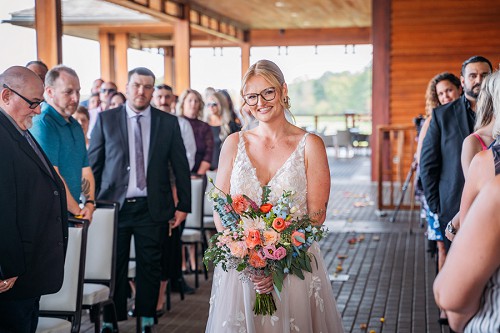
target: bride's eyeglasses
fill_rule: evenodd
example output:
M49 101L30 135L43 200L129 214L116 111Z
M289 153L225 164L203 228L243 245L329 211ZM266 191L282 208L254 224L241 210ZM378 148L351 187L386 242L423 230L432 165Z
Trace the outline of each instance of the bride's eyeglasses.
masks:
M258 101L258 97L260 96L266 101L272 101L276 96L276 90L274 87L270 87L263 90L259 93L258 94L254 93L244 95L243 98L244 99L246 104L250 106L254 106L257 105Z

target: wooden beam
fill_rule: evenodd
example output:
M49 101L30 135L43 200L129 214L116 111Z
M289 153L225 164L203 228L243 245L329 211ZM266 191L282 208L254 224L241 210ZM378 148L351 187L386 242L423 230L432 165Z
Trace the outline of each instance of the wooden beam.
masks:
M164 0L168 4L158 7L156 1L149 2L148 0L146 4L136 0L105 0L105 1L116 4L120 6L134 10L144 14L147 14L165 22L176 23L183 16L173 13L178 10L166 10L173 6L179 7L178 11L181 12L182 5L172 1Z
M175 64L174 68L175 76L174 90L178 95L184 90L190 88L190 25L189 6L187 5L183 8L186 12L184 16L186 19L177 21L174 27L175 31L174 38L174 54Z
M372 126L371 147L377 147L378 137L378 126L382 125L386 125L390 123L390 115L389 105L390 97L390 67L391 63L390 59L391 45L391 4L392 0L372 0L372 6L373 10L372 17L373 27L373 63L372 86ZM390 156L380 156L380 151L373 151L372 156L372 166L380 165L382 158L386 160ZM372 180L376 180L379 175L377 175L377 168L372 167Z
M105 81L115 81L114 70L114 60L112 56L111 57L112 53L110 39L110 34L106 32L99 32L100 55L101 77Z
M258 29L250 31L250 36L249 43L253 46L289 46L312 45L333 45L356 44L371 44L371 30L368 26L364 28L328 28L306 29L289 29L261 30Z
M119 33L115 35L114 46L115 80L118 90L124 92L128 81L128 59L127 55L128 45L128 34L124 33Z
M250 66L250 44L248 43L244 43L240 45L241 51L241 77L243 78L244 75Z
M62 35L61 0L35 0L35 24L36 32L37 54L37 58L45 63L50 68L62 63Z

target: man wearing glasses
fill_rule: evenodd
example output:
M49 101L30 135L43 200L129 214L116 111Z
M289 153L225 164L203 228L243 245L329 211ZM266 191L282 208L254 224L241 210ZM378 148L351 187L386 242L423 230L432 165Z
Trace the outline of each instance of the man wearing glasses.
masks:
M18 332L22 333L35 332L38 320L38 303L41 295L57 292L62 286L64 271L64 255L67 242L67 222L66 199L64 185L41 148L28 130L32 125L32 118L40 112L40 104L43 100L43 82L33 71L20 66L13 66L0 75L0 151L2 155L0 159L0 292L0 332Z
M103 82L99 90L99 95L100 103L98 107L93 109L89 109L89 125L88 129L87 136L90 139L92 131L98 118L98 114L101 112L109 109L110 97L113 93L117 92L117 87L114 82L108 81L110 82Z
M85 219L91 220L95 209L94 192L95 185L92 171L89 164L83 131L80 125L72 116L79 105L80 85L78 77L74 70L63 65L59 65L50 70L47 74L45 84L45 94L48 102L42 105L42 114L34 119L32 132L49 158L54 167L65 183L68 210L71 214L81 216ZM81 209L79 204L81 194L83 198L84 205Z

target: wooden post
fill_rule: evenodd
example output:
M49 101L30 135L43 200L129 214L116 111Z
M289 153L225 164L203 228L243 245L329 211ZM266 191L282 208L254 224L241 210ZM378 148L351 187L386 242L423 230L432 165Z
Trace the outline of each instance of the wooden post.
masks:
M114 60L112 56L111 56L113 52L111 48L110 37L110 33L99 31L100 55L101 77L104 81L115 81L114 70Z
M172 87L174 87L174 66L173 47L163 47L164 53L164 83Z
M184 13L183 18L174 24L174 54L175 64L174 68L175 72L175 87L174 91L178 94L190 87L190 44L191 40L190 31L190 11L188 5L184 5Z
M387 125L390 121L389 117L390 113L389 97L390 91L390 73L391 25L391 6L392 0L372 0L372 6L373 10L372 17L373 68L372 81L372 130L371 147L377 147L377 139L379 132L377 129L379 125ZM377 179L377 168L372 167L372 180ZM376 164L376 157L379 152L372 152L372 166Z
M61 63L62 63L62 35L61 0L35 0L35 24L36 32L37 54L37 58L48 66L49 69Z
M114 57L115 69L114 67L115 75L115 82L117 86L119 91L125 92L127 81L128 83L128 59L127 55L128 45L128 33L115 33Z
M240 44L241 52L241 76L243 77L246 72L250 66L250 44L248 43L242 43L244 44Z

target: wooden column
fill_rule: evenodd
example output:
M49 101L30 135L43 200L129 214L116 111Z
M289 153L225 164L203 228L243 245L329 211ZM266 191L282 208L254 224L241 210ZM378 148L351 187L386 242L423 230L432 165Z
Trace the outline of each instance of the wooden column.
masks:
M241 76L243 77L246 72L250 66L250 44L248 43L244 43L240 45L241 51Z
M49 69L61 63L62 63L62 27L61 0L35 0L35 24L36 32L37 54L37 58L48 66Z
M372 132L371 141L372 153L371 157L372 167L372 181L378 178L376 166L378 161L377 158L385 158L385 156L379 156L379 152L376 151L378 136L377 126L382 125L386 125L390 123L390 112L389 108L390 88L390 62L391 40L391 4L392 0L372 0L372 9L373 7L372 20L373 66L372 85Z
M183 18L174 24L174 54L175 64L174 68L175 74L175 85L174 90L178 95L184 90L190 88L190 42L191 38L190 33L190 25L189 6L184 4L184 13Z
M105 81L115 81L114 70L114 60L112 56L113 52L110 39L110 33L99 31L100 55L101 77Z
M127 55L128 45L128 33L116 33L114 40L114 57L115 69L114 67L115 75L115 82L117 86L119 91L125 92L127 81L128 83L128 59Z
M163 48L164 52L164 83L172 87L174 87L174 58L173 53L174 55L173 47L165 47Z

